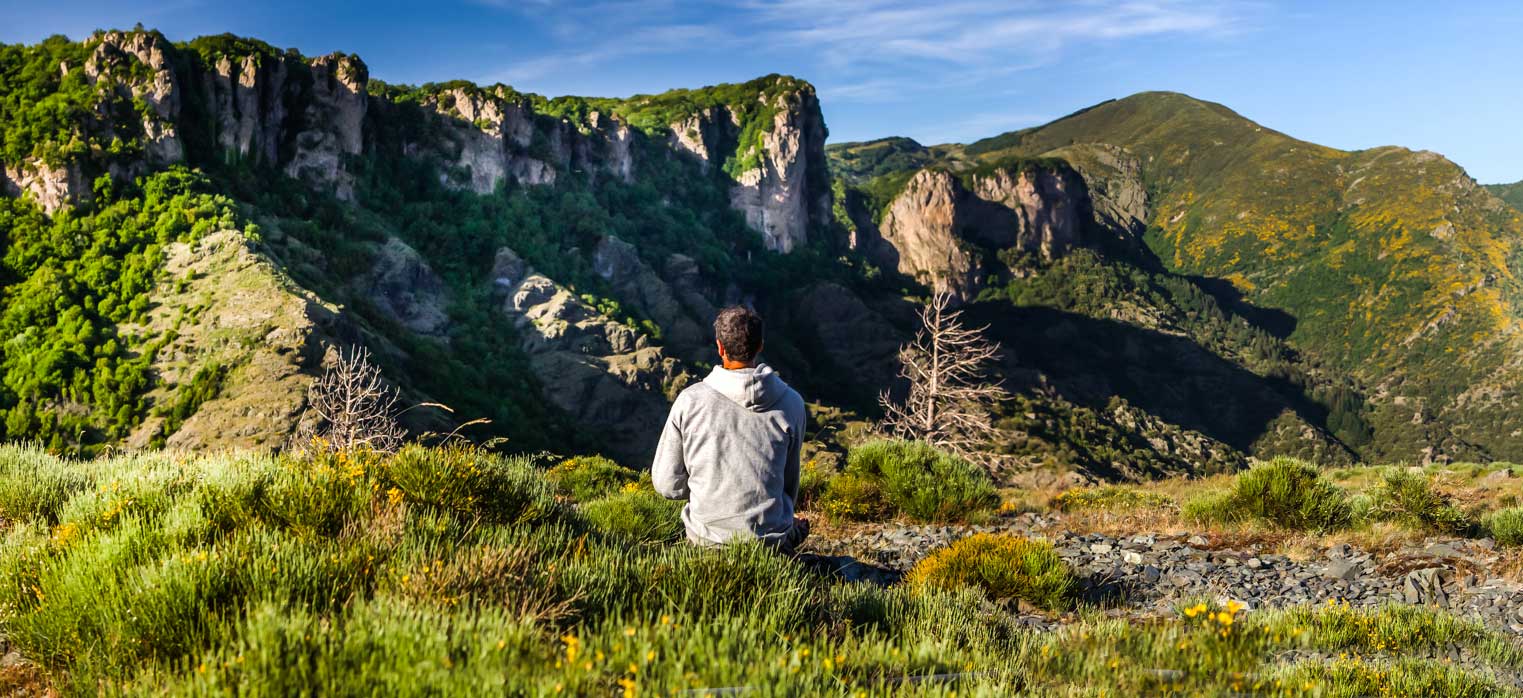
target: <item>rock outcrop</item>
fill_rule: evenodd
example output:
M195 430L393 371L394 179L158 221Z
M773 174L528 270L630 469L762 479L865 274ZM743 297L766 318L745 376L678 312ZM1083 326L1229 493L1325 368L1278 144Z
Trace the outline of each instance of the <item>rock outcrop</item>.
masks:
M888 207L878 228L878 238L862 241L863 250L877 262L934 286L943 286L964 299L976 293L988 272L985 251L1020 250L1050 261L1085 242L1086 223L1090 218L1090 200L1082 178L1069 168L1040 166L1032 167L1003 167L964 178L943 169L925 169L915 174Z
M707 344L712 339L701 323L711 317L703 314L697 320L678 297L677 292L653 269L641 259L633 246L615 237L609 236L602 239L592 252L592 269L610 284L620 300L628 304L663 329L663 344L686 358L704 357L713 353Z
M801 83L797 88L759 99L769 99L771 122L763 125L759 144L738 142L742 131L738 109L728 106L707 108L671 124L670 146L697 159L706 170L717 167L724 158L733 156L741 162L753 156L758 165L736 174L730 190L730 206L744 215L749 226L762 234L767 249L787 253L808 242L810 228L828 221L831 200L824 147L827 131L813 87Z
M373 262L369 269L354 282L355 290L384 315L414 333L442 338L449 326L449 317L446 309L449 302L449 290L443 281L417 252L399 239L391 238L384 244L375 246Z
M440 174L442 184L483 194L490 193L503 179L510 178L527 185L553 184L562 173L575 171L632 182L635 167L630 149L635 135L624 121L594 111L588 115L585 131L566 119L538 119L530 103L500 86L492 90L453 88L433 96L423 103L436 119L442 137L437 140L408 143L406 151L416 156L439 158L448 168Z
M224 373L220 389L166 437L169 447L191 449L242 448L280 448L298 427L306 405L307 389L319 371L326 348L339 336L348 335L340 310L298 287L266 257L254 251L243 233L231 230L214 233L194 244L175 243L166 250L166 273L156 294L156 303L142 326L128 329L135 333L169 340L153 357L153 369L160 379L150 398L155 404L172 404L178 389L204 368L221 367ZM155 416L144 422L127 441L130 446L145 447L166 427L163 417ZM188 313L193 322L180 322Z
M149 109L142 115L145 154L150 164L160 165L182 161L184 150L178 131L181 102L179 82L165 49L173 50L160 34L148 32L109 32L102 35L91 56L84 65L85 76L93 84L98 84L104 75L113 78L112 88L123 91L131 98L141 100ZM146 69L148 77L135 76L131 64L134 60Z
M366 95L368 69L358 58L342 54L331 54L313 59L310 65L312 85L303 120L304 128L295 134L295 154L284 170L292 177L332 185L340 199L353 198L353 176L343 167L343 157L360 155L363 145L363 126L368 103Z
M7 196L15 197L28 196L45 212L51 214L63 207L77 202L87 189L87 184L79 163L70 163L57 167L52 166L41 160L33 160L18 166L6 165L0 172L0 185Z
M498 252L490 279L502 300L501 311L514 322L546 400L569 415L578 424L605 437L607 452L633 462L652 453L665 419L668 395L674 395L689 379L676 360L669 357L645 335L596 312L570 290L539 273L506 247Z
M1060 157L1073 166L1082 176L1090 197L1095 221L1104 229L1128 240L1140 237L1146 229L1150 214L1145 186L1141 178L1141 164L1138 158L1125 148L1113 145L1097 144L1078 144L1047 153L1048 156Z

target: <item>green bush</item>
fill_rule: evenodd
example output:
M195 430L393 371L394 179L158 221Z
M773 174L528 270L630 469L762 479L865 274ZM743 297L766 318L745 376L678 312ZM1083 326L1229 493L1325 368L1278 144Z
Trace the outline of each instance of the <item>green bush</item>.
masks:
M583 505L580 510L594 528L612 535L621 536L642 542L668 542L680 539L684 530L680 515L683 503L665 498L651 490L632 486L619 492Z
M1373 496L1373 515L1382 520L1396 521L1421 531L1452 535L1462 534L1472 529L1476 524L1469 515L1453 505L1449 497L1435 489L1427 474L1397 469L1387 473Z
M1255 520L1286 529L1324 532L1346 528L1355 522L1354 511L1347 495L1343 490L1321 478L1316 467L1294 458L1280 457L1256 466L1237 476L1231 489L1227 492L1207 494L1188 502L1184 509L1185 516L1193 520L1232 523Z
M1497 511L1490 516L1486 523L1492 537L1500 544L1506 546L1523 545L1523 507L1513 507Z
M895 512L893 505L887 500L877 478L855 472L848 471L831 479L818 504L819 510L832 519L855 521L872 521L892 518Z
M983 514L998 506L999 499L992 479L982 468L961 458L920 442L892 440L878 440L853 448L848 456L847 470L876 480L889 503L898 511L920 521L933 522L963 520Z
M557 492L577 502L588 502L614 493L626 485L638 481L641 476L635 471L624 467L607 458L599 456L581 456L563 460L547 472L546 476L555 486Z
M965 587L980 588L993 600L1021 599L1040 607L1053 610L1065 608L1076 582L1073 572L1057 553L1051 543L998 534L974 534L939 550L917 563L906 578L913 587L931 586L949 590Z
M409 501L434 506L446 511L476 516L503 523L528 523L553 518L561 509L555 502L552 489L530 458L498 456L470 447L455 446L432 448L410 445L379 465L382 477Z

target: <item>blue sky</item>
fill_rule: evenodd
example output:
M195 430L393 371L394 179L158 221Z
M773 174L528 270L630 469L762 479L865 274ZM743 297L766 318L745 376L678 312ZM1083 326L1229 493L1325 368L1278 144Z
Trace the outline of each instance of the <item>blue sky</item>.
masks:
M56 32L78 39L99 27L154 26L176 40L229 31L314 54L340 50L359 54L381 80L412 83L462 78L548 94L622 95L740 80L778 71L804 77L818 86L833 142L904 134L926 143L964 141L1041 123L1102 100L1145 90L1176 90L1224 104L1261 123L1303 139L1347 149L1393 144L1442 152L1483 182L1523 180L1523 4L1504 2L1277 2L1242 0L1087 0L1034 2L973 0L740 0L729 2L654 0L555 2L548 0L320 1L254 0L232 3L203 0L1 0L0 42L33 42Z

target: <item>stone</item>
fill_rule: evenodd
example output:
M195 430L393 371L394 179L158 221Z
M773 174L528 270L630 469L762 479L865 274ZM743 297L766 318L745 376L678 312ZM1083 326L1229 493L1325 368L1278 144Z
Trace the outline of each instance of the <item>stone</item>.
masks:
M1143 562L1143 558L1140 553L1133 551L1123 551L1122 558L1126 563L1134 565L1139 565Z
M1353 579L1359 575L1359 566L1356 562L1345 559L1335 559L1323 568L1323 576L1332 579L1345 580L1349 580Z

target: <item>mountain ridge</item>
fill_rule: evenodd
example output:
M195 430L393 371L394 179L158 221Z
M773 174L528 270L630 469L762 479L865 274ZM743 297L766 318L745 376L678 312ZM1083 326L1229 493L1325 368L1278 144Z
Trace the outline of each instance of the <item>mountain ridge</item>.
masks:
M1335 152L1265 131L1226 108L1166 92L1107 101L1045 125L968 144L923 145L905 138L832 145L813 86L788 76L624 98L547 97L458 81L402 86L371 79L362 61L345 53L312 58L228 34L173 44L156 32L132 31L4 48L8 92L62 105L48 114L0 100L9 193L0 220L9 232L0 317L28 341L3 347L7 437L41 439L56 449L89 453L112 444L281 447L298 428L306 386L341 346L365 346L410 403L448 402L460 417L414 410L412 429L437 432L479 415L515 447L605 451L633 464L645 458L668 399L712 362L709 318L721 304L749 302L769 318L768 360L820 403L811 449L833 449L831 433L873 417L878 392L895 388L897 347L915 332L914 303L949 279L975 316L987 320L1007 347L992 378L1008 388L995 455L1002 478L1076 471L1084 478L1128 479L1241 469L1249 456L1298 455L1335 463L1364 458L1446 459L1512 452L1493 437L1512 416L1464 432L1462 408L1495 406L1513 386L1505 365L1416 388L1353 370L1371 353L1343 353L1308 328L1330 325L1273 291L1306 262L1265 257L1262 243L1300 254L1307 232L1285 224L1252 245L1223 233L1223 200L1289 220L1284 203L1366 197L1383 207L1412 171L1449 171L1430 156L1386 149L1356 153L1367 179L1313 167ZM71 225L88 233L100 251L70 272L99 282L69 294L58 313L38 313L25 296L56 280ZM1501 275L1456 297L1453 316L1425 318L1444 339L1476 328L1472 295L1503 302L1513 283ZM1460 217L1448 252L1506 270L1476 220ZM1173 103L1223 139L1221 144L1183 140L1178 122L1154 102ZM1374 204L1348 211L1347 229L1382 221ZM1304 191L1281 192L1293 166L1312 175ZM112 227L124 215L144 221L125 240ZM1407 344L1425 351L1440 344L1419 331ZM1241 247L1231 266L1216 263L1226 243ZM1383 269L1383 256L1365 254L1360 268ZM1470 205L1491 195L1452 191Z

